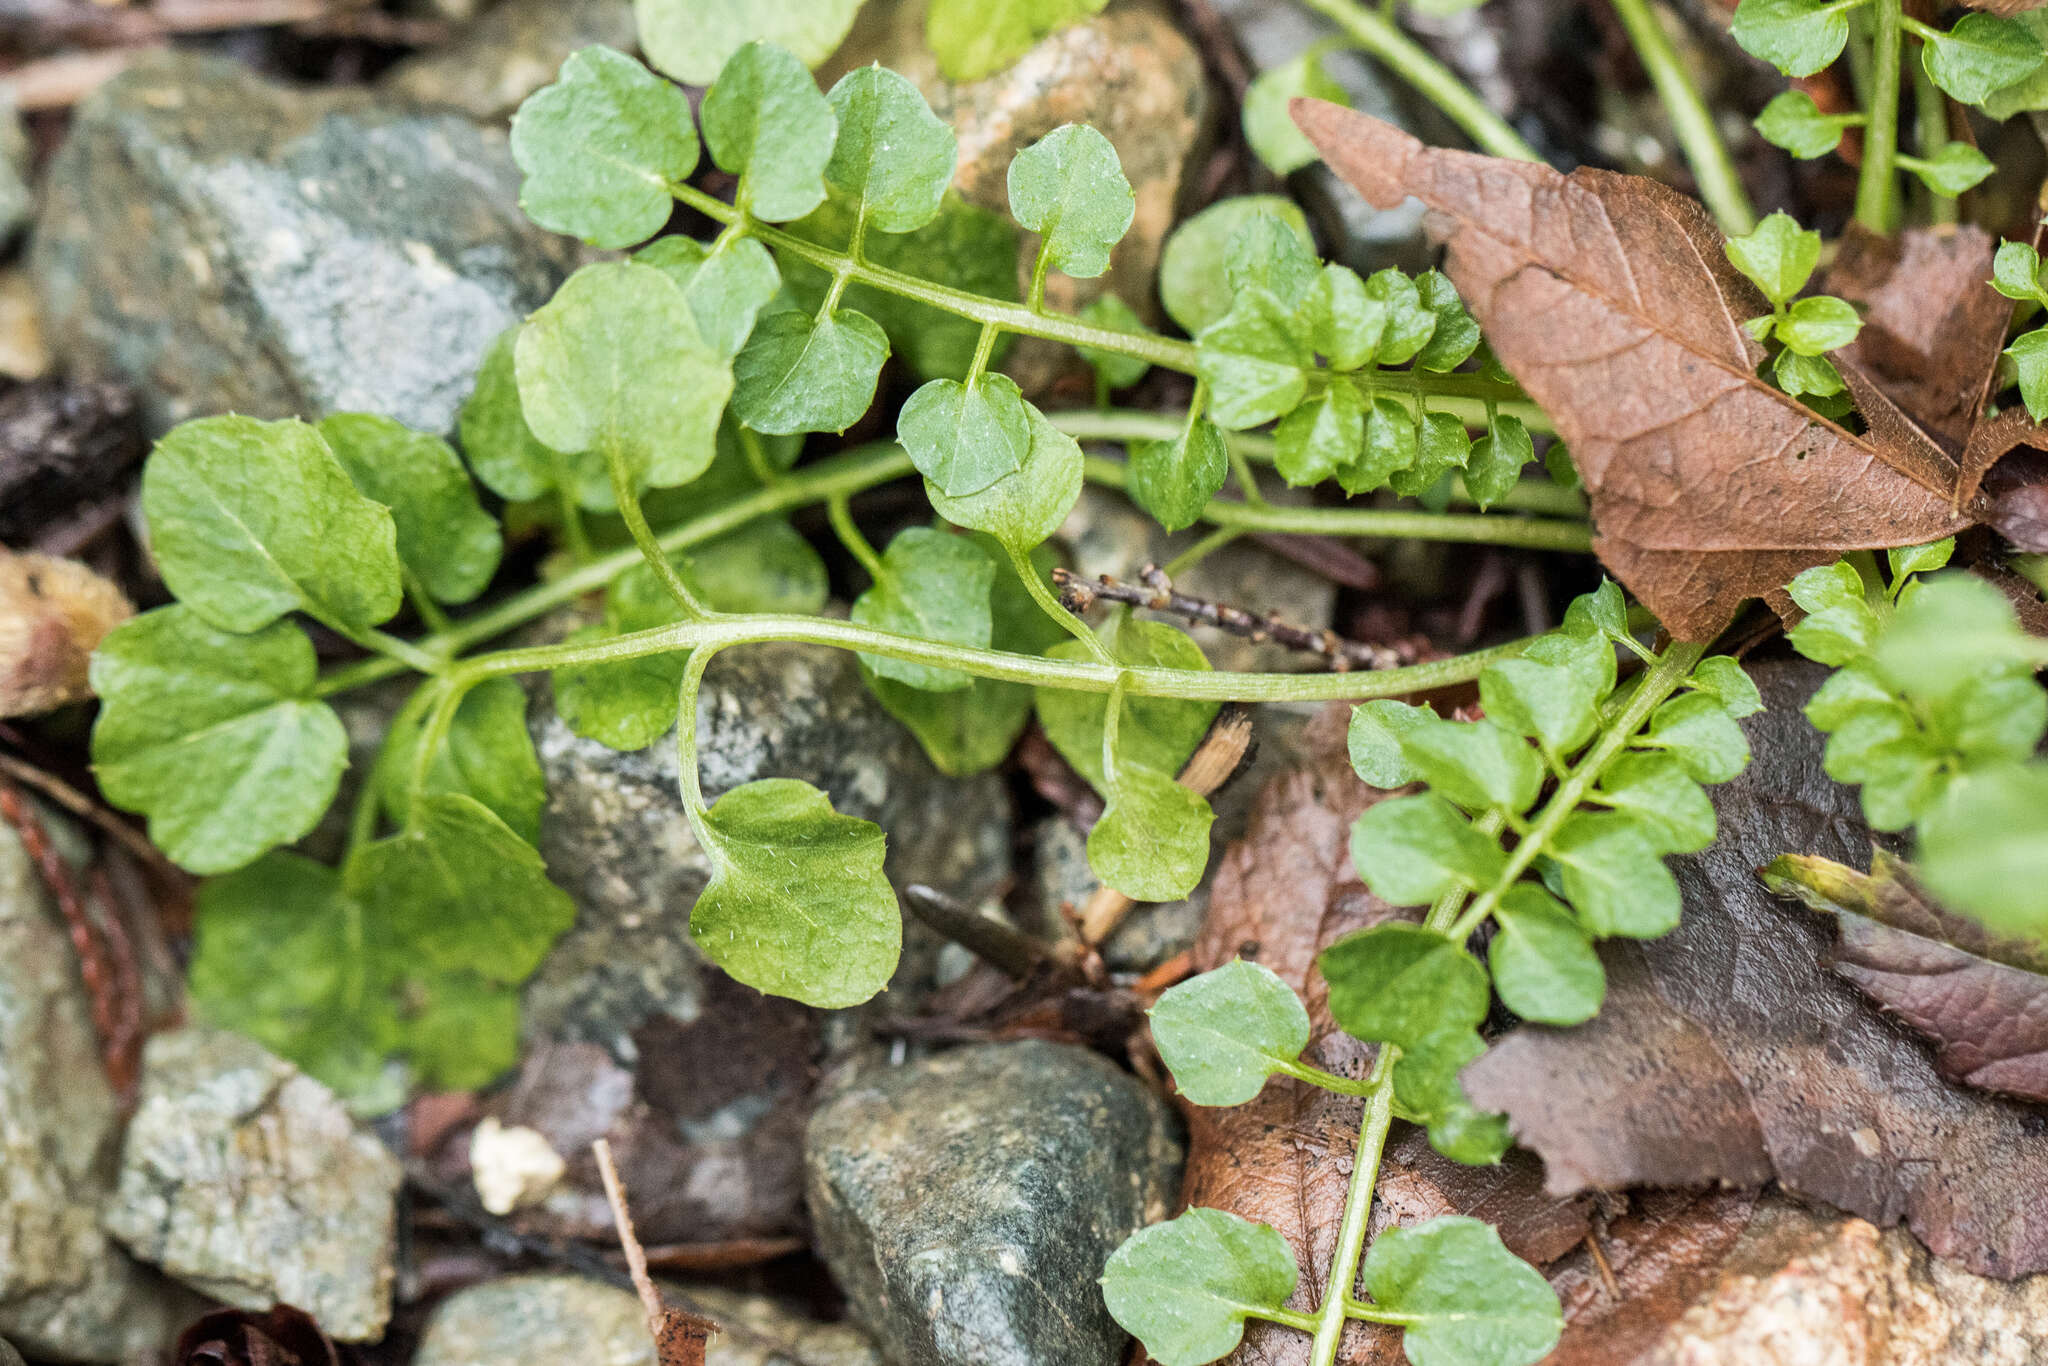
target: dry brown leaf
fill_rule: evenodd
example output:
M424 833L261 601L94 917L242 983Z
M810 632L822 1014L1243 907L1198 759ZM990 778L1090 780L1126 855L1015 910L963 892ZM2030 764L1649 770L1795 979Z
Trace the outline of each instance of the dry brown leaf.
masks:
M333 1342L303 1310L281 1303L264 1312L230 1309L209 1312L183 1331L172 1353L176 1366L341 1366L355 1358Z
M1834 921L1839 939L1828 966L1935 1044L1941 1073L1959 1083L2039 1101L2048 1101L2048 954L2037 942L1996 938L1972 921L1944 910L1910 879L1910 870L1879 851L1868 874L1824 858L1785 855L1763 872L1767 884L1782 895L1795 896Z
M118 587L81 563L34 553L15 553L0 546L0 718L44 712L91 695L87 674L92 652L107 632L133 614L133 608Z
M1680 929L1653 943L1612 942L1603 948L1610 994L1598 1018L1574 1030L1521 1027L1499 1041L1462 1075L1474 1103L1508 1112L1517 1140L1541 1153L1553 1192L1778 1180L1788 1190L1888 1226L1904 1220L1932 1251L1985 1275L2012 1277L2048 1269L2048 1128L2039 1109L1954 1086L1941 1078L1924 1044L1901 1030L1826 967L1828 929L1812 918L1788 918L1752 874L1788 848L1850 862L1870 847L1853 792L1824 777L1820 738L1799 711L1827 671L1801 660L1763 660L1751 666L1769 709L1746 722L1755 759L1742 777L1713 790L1722 834L1711 850L1672 861L1686 901Z
M1332 104L1297 98L1293 117L1333 168L1377 206L1391 207L1412 195L1427 205L1448 248L1446 268L1503 363L1558 425L1589 491L1602 560L1677 636L1698 641L1718 633L1744 600L1779 589L1797 570L1836 559L1843 551L1925 542L1967 526L1951 509L1955 463L1847 362L1843 367L1872 430L1866 440L1818 417L1756 376L1764 352L1740 325L1769 308L1725 259L1722 238L1698 203L1648 179L1587 168L1563 175L1546 166L1429 147L1389 124Z

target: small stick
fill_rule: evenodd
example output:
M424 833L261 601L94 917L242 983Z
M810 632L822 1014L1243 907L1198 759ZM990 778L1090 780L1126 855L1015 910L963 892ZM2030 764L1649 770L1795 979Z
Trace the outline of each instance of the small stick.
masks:
M167 858L141 833L88 796L48 772L12 755L0 751L0 775L37 790L75 815L98 826L130 852L174 885L185 882L190 876Z
M1269 641L1322 657L1335 672L1390 669L1414 662L1412 649L1353 641L1329 629L1315 630L1286 623L1274 617L1178 593L1160 567L1148 564L1141 572L1139 584L1126 584L1104 574L1093 584L1061 567L1051 573L1064 605L1079 616L1098 601L1112 601L1176 615L1258 642Z
M1621 1300L1622 1294L1618 1280L1601 1246L1597 1231L1589 1228L1585 1238L1585 1242L1607 1295L1614 1300Z
M1023 981L1050 955L1047 947L1011 926L979 912L937 889L919 883L904 888L904 902L920 921L1014 979Z
M707 1342L720 1326L708 1317L667 1307L649 1275L646 1254L636 1234L608 1140L601 1138L593 1143L592 1148L628 1267L629 1276L642 1305L660 1366L704 1366Z

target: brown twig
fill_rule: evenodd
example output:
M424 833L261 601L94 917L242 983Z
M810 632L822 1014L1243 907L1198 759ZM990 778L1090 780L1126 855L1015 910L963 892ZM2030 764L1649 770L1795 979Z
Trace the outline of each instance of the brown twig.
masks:
M1335 672L1391 669L1414 662L1412 650L1351 640L1329 629L1316 630L1289 624L1274 617L1178 593L1160 567L1148 564L1140 573L1140 584L1126 584L1105 574L1092 583L1061 567L1053 570L1054 583L1060 588L1063 605L1077 614L1085 613L1096 601L1112 601L1175 615L1257 642L1267 641L1322 657Z
M94 926L68 864L52 843L42 821L18 788L0 779L0 816L17 831L23 846L59 909L78 959L105 1070L114 1090L125 1099L133 1089L136 1068L135 1047L140 1037L139 976L131 958L122 962L118 951L130 948L124 932L113 941Z
M190 876L167 858L140 832L84 793L52 774L22 759L0 752L0 775L37 791L75 815L97 826L174 886L185 882Z
M666 1306L649 1273L646 1254L635 1231L608 1140L600 1138L591 1145L633 1286L640 1299L661 1366L704 1366L706 1345L711 1335L719 1330L719 1325L708 1317Z

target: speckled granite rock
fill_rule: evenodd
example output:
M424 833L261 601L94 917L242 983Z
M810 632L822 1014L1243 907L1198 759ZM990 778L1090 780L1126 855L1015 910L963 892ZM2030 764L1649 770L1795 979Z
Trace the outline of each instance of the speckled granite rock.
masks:
M25 1366L23 1360L18 1351L4 1340L0 1338L0 1366Z
M626 1063L634 1059L631 1031L653 1013L666 1013L688 1023L701 1011L703 963L687 936L688 914L709 873L679 803L676 747L668 737L637 753L622 753L575 735L556 713L545 685L538 690L529 722L549 785L540 846L553 879L577 900L580 915L526 989L526 1020L530 1034L600 1043ZM898 886L914 881L965 891L991 886L1008 872L1010 815L1007 793L995 774L955 781L937 774L911 735L883 711L861 683L852 654L809 646L768 643L724 652L707 672L699 710L700 774L708 799L758 777L798 777L822 787L840 812L877 822L888 836L888 872ZM929 972L930 944L920 954L915 935L897 985L911 985Z
M459 1292L437 1308L411 1366L505 1366L541 1362L575 1362L579 1366L654 1366L656 1359L637 1298L629 1292L596 1282L562 1274L507 1277ZM805 1319L771 1299L709 1288L691 1288L683 1292L689 1303L713 1315L725 1330L712 1339L705 1366L881 1366L873 1347L853 1328Z
M1025 1041L972 1047L862 1076L813 1114L807 1137L807 1194L821 1254L893 1366L1115 1366L1127 1341L1104 1307L1097 1284L1107 1257L1133 1230L1165 1215L1176 1195L1183 1153L1178 1121L1150 1090L1097 1055L1071 1046Z
M1720 1270L1719 1280L1631 1366L1953 1366L2040 1366L2048 1361L2048 1274L2009 1283L1987 1279L1934 1259L1903 1229L1881 1231L1862 1219L1815 1211L1773 1197L1763 1204Z
M126 377L140 387L153 428L227 409L265 417L368 409L433 432L450 429L484 349L499 332L545 300L572 262L572 244L533 227L516 208L518 178L503 136L453 115L386 108L361 91L301 93L267 83L232 61L169 52L146 56L79 106L65 144L50 165L31 258L52 351L75 372Z
M136 1255L194 1287L237 1307L263 1309L281 1301L305 1309L336 1339L361 1342L381 1337L390 1309L399 1164L375 1138L357 1126L328 1089L246 1038L221 1031L191 1028L154 1036L146 1047L140 1100L126 1137L117 1193L104 1225Z
M1114 145L1137 198L1134 222L1113 253L1110 272L1097 280L1076 280L1054 273L1046 296L1055 306L1071 310L1109 290L1117 293L1144 317L1157 321L1153 282L1163 241L1189 197L1208 146L1215 99L1198 52L1166 8L1127 0L1048 36L1006 69L974 83L946 82L924 40L924 0L869 0L842 48L818 74L825 81L875 60L917 82L937 114L953 126L959 138L959 160L953 184L968 202L1008 215L1007 173L1015 153L1064 123L1087 123L1101 130ZM1073 361L1069 350L1026 339L1013 348L1004 368L1033 390ZM1027 233L1020 247L1020 280L1027 282L1038 239Z
M601 44L629 51L634 47L636 31L630 0L505 0L462 29L448 42L426 50L395 65L381 83L386 92L412 102L453 107L480 121L507 118L525 97L554 79L564 59L586 45Z
M12 827L0 821L0 1334L39 1356L108 1362L164 1344L187 1307L175 1288L129 1258L100 1228L101 1209L114 1185L120 1114L102 1068L73 950ZM51 816L53 832L65 828Z

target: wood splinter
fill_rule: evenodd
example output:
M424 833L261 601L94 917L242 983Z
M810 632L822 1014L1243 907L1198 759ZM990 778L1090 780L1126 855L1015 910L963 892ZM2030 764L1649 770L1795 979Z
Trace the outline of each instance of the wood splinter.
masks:
M708 1317L666 1306L649 1273L645 1251L637 1236L608 1140L600 1138L591 1146L633 1285L640 1299L661 1366L704 1366L709 1338L720 1330L720 1325Z

